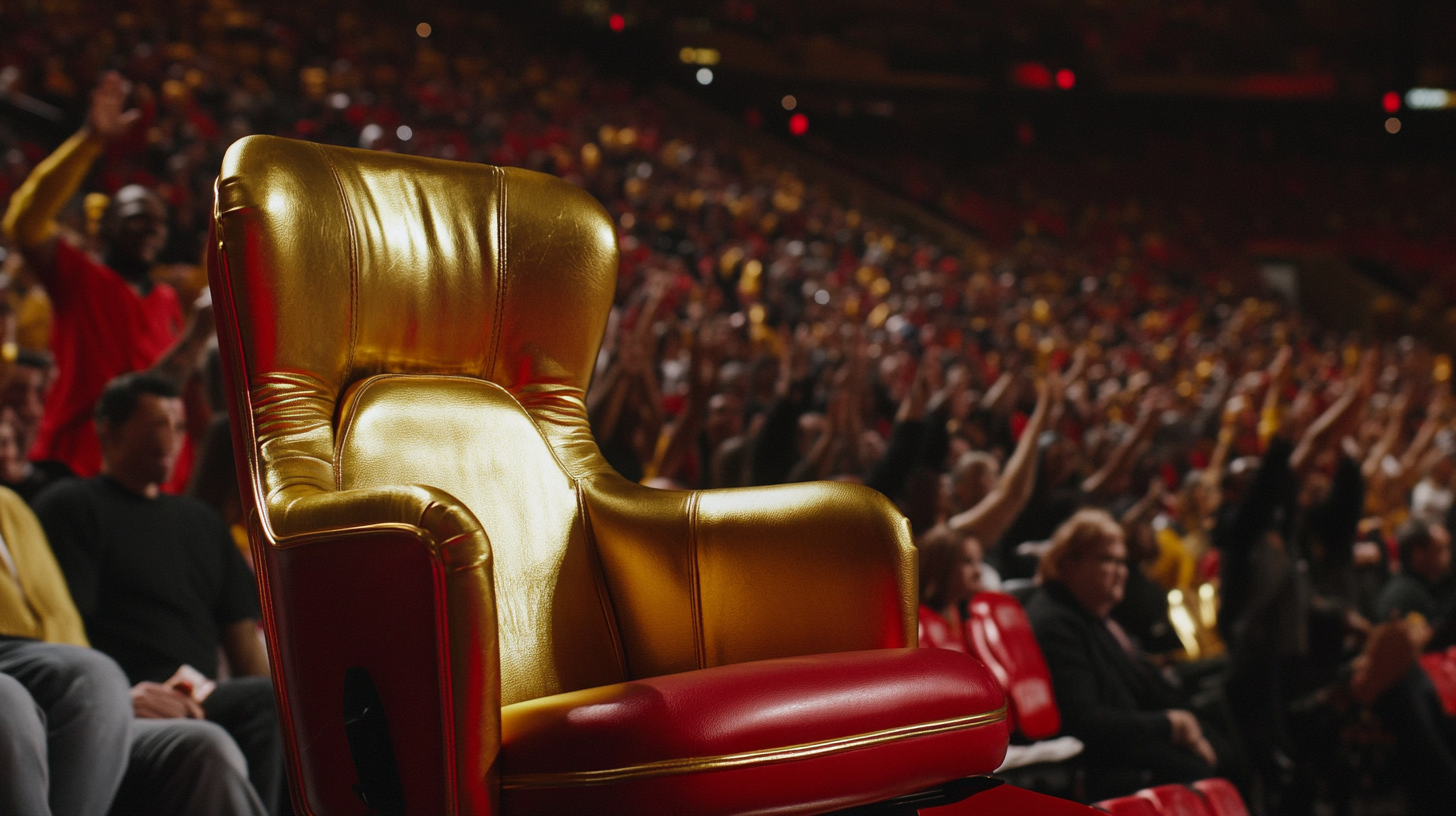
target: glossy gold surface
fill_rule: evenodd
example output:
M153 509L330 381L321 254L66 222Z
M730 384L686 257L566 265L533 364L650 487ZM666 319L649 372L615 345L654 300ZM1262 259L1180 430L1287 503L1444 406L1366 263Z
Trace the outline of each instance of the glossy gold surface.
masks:
M227 151L217 189L220 326L239 326L232 358L248 490L261 515L262 546L283 547L372 525L407 525L424 533L449 571L452 707L461 779L487 779L499 746L499 705L630 679L753 659L915 644L915 562L906 522L885 498L860 486L818 484L701 492L656 491L625 481L602 460L587 423L584 397L613 296L618 259L612 222L594 198L561 180L532 172L314 145L272 137L248 137Z
M905 740L970 729L1005 722L1008 708L1004 705L992 711L797 745L714 756L682 758L607 769L553 773L507 774L502 777L502 787L508 789L530 789L560 787L585 787L617 783L625 781L773 764L823 756Z

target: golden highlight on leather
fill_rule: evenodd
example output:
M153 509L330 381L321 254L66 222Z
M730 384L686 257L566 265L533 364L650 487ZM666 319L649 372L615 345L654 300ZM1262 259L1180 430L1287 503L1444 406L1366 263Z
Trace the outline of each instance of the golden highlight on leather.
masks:
M620 478L601 457L587 418L585 395L614 295L619 261L612 219L590 194L545 174L252 136L229 148L216 187L217 304L220 330L241 327L229 354L248 479L242 487L259 514L257 547L292 548L390 527L418 534L447 571L449 667L455 775L481 784L462 793L461 814L489 813L492 766L500 748L500 705L625 680L762 658L911 645L916 643L915 553L905 520L882 495L857 485L815 484L695 492L651 490Z
M643 779L780 763L827 755L900 741L981 727L1005 721L1008 707L1004 705L993 711L797 745L716 756L666 760L609 769L570 772L502 775L502 788L512 790L596 786Z
M69 138L49 156L36 166L25 181L13 194L3 220L3 233L23 248L36 247L57 232L55 217L77 190L104 147L102 142L83 129Z
M386 375L366 379L346 393L341 412L338 447L339 487L345 491L427 481L471 509L490 536L494 562L503 705L626 680L606 594L593 559L579 510L577 489L525 410L500 386L474 378Z

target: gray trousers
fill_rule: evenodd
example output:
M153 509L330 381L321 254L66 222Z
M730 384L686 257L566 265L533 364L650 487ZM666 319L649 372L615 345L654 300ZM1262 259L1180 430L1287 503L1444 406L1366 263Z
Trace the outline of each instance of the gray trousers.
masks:
M218 725L194 720L134 720L127 680L113 660L94 650L32 641L0 638L0 812L9 816L101 816L109 811L117 814L262 816L265 812L247 780L247 767L237 746Z

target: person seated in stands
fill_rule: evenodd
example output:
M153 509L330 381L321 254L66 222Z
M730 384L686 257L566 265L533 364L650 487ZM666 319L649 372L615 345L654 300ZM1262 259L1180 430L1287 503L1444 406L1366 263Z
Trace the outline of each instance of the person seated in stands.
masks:
M85 126L36 167L11 198L2 226L48 294L53 310L52 346L60 372L49 393L31 456L41 460L59 460L84 477L98 473L102 457L89 415L108 380L122 373L155 367L182 382L197 365L214 330L210 306L199 310L184 330L183 310L172 287L151 281L151 269L168 238L167 209L155 192L139 185L124 186L111 199L101 225L103 263L61 235L55 219L111 140L124 135L141 116L137 110L123 110L129 88L115 72L107 74L94 92Z
M958 533L944 525L939 525L916 537L916 545L919 555L919 577L920 595L919 618L920 646L944 648L965 652L967 648L962 625L962 604L981 589L981 550L979 542L973 537Z
M1127 794L1147 785L1189 781L1232 772L1234 749L1218 730L1189 711L1189 702L1148 662L1136 644L1108 614L1122 598L1128 570L1127 553L1120 524L1104 511L1084 508L1057 529L1038 571L1041 585L1026 604L1026 611L1051 673L1055 699L1063 719L1063 732L1085 742L1088 767L1087 794L1092 800Z
M1427 650L1443 649L1456 643L1456 586L1451 583L1451 539L1446 527L1413 517L1396 534L1401 570L1386 583L1377 602L1377 619L1407 618L1414 625L1421 640L1420 645Z
M1397 539L1402 570L1385 585L1376 607L1381 618L1399 630L1391 635L1404 652L1400 661L1392 659L1392 650L1370 649L1364 659L1373 664L1364 668L1370 675L1386 674L1388 687L1379 694L1372 707L1385 725L1396 735L1399 764L1407 781L1413 812L1443 812L1456 798L1456 723L1444 714L1437 692L1426 672L1411 660L1411 652L1443 649L1456 643L1456 589L1450 584L1451 539L1444 527L1413 517L1400 528Z
M46 394L51 381L54 365L49 355L44 352L21 348L18 353L9 375L0 387L0 410L9 411L10 421L4 425L8 430L0 443L0 480L29 504L45 487L57 480L74 477L75 473L63 462L51 459L35 461L28 459L26 454L34 445L43 414Z
M102 475L59 482L37 497L35 506L93 645L117 660L134 686L132 694L137 711L161 718L205 717L227 728L248 760L249 776L263 801L272 807L279 801L282 772L282 750L267 659L257 636L258 602L253 577L220 518L200 501L159 491L177 458L183 431L182 406L175 383L155 373L134 372L111 381L97 406L97 430L103 453ZM218 647L225 652L233 678L220 681L201 706L173 693L165 684L188 666L208 679L218 677Z
M0 672L0 812L10 816L63 814L142 813L169 816L216 813L220 816L260 816L265 812L247 778L246 762L234 742L219 725L198 719L155 719L145 707L133 704L124 673L112 658L89 648L82 622L37 519L16 493L0 487ZM156 691L157 695L176 695L178 704L199 710L196 703L174 688ZM15 439L9 412L0 419L0 434Z

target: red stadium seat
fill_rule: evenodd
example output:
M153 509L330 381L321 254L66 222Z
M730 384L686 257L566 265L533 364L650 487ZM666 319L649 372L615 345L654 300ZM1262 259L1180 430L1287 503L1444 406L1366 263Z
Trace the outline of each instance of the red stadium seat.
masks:
M972 597L966 635L972 653L986 663L1007 693L1017 729L1029 739L1042 739L1056 735L1060 730L1060 716L1055 701L1048 668L1021 604L1012 596L996 592L981 592Z
M1419 663L1430 679L1436 690L1444 711L1449 716L1456 716L1456 647L1451 647L1444 651L1426 653L1419 658Z
M953 631L949 623L939 614L922 604L918 609L918 622L919 644L921 648L940 648L964 653L967 652L967 646L958 634Z
M1186 786L1177 784L1167 784L1139 791L1137 796L1145 798L1155 803L1160 816L1214 816L1209 805L1202 796Z
M1249 816L1249 812L1238 790L1227 780L1220 777L1196 781L1192 787L1204 796L1212 816Z
M1102 801L1095 804L1095 808L1117 816L1161 816L1161 813L1155 801L1140 795L1132 795Z

